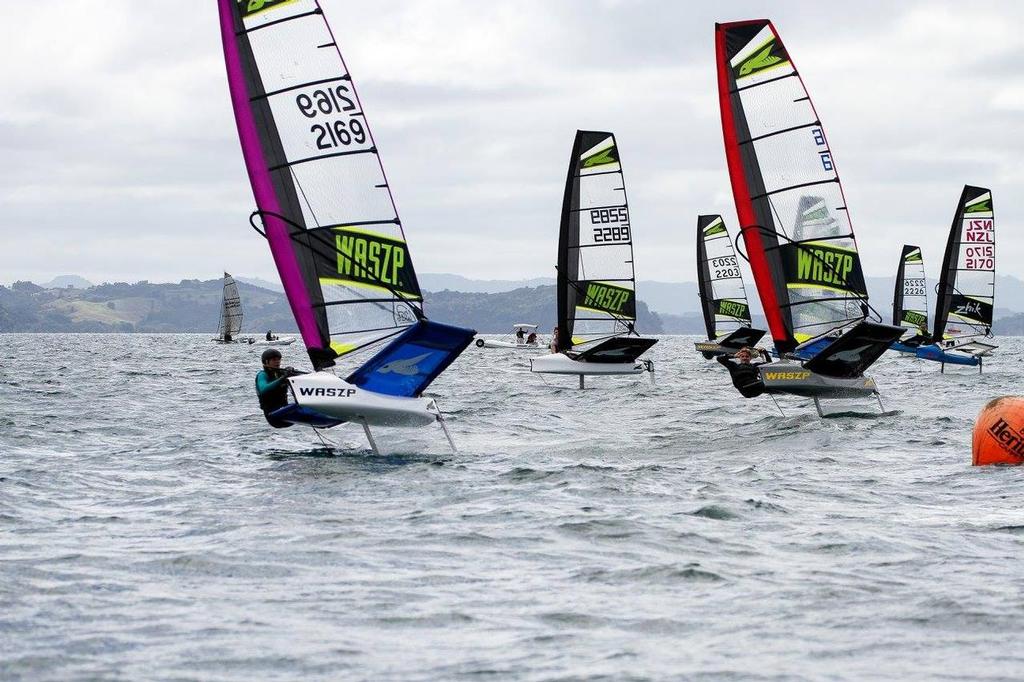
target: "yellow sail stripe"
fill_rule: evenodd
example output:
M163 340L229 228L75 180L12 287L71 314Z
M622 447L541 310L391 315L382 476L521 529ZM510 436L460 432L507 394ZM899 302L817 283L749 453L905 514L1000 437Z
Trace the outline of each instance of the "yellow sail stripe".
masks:
M787 283L787 289L809 289L834 291L840 293L847 294L852 297L856 298L856 292L849 290L818 284Z
M330 347L340 356L344 355L355 350L357 346L354 344L331 341Z
M392 295L391 290L385 287L377 285L345 279L331 278L319 278L320 286L327 285L343 286L355 289L361 289L384 292ZM406 297L410 301L419 301L420 297L410 292L402 291L396 288L396 291Z

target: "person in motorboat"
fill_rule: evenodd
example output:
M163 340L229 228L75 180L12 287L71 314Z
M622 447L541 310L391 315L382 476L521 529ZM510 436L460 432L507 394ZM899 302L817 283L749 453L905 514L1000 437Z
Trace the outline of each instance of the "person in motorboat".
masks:
M764 354L759 354L759 358L762 362L753 363L754 352L747 346L737 351L734 356L720 355L715 359L729 370L734 385L744 397L749 398L757 397L763 393L765 388L758 366L764 362L771 362L770 358L765 358ZM730 358L735 358L735 362Z
M558 326L555 326L552 333L552 339L549 345L550 353L555 354L559 352L558 345L558 334L559 330Z
M523 328L519 327L517 330L515 335L517 344L524 344L524 336L525 336Z
M526 345L537 345L537 336L535 332L531 331L526 340Z
M293 425L291 423L278 420L270 416L272 412L288 405L288 387L287 378L299 373L291 367L281 368L282 354L277 350L272 348L264 351L261 357L263 368L256 376L255 383L260 406L268 423L275 428L285 428Z
M278 337L274 336L273 335L271 330L266 331L266 341L272 341L277 340Z

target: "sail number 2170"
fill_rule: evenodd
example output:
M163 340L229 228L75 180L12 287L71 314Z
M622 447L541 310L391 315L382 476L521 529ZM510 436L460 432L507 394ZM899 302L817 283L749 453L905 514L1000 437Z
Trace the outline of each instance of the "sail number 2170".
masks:
M300 112L307 118L314 119L320 116L343 117L330 122L316 123L310 127L310 132L316 135L316 146L320 149L330 149L349 145L353 143L362 144L366 142L367 136L365 124L354 116L361 115L346 113L356 111L357 107L351 96L347 85L341 84L335 86L314 90L311 94L303 93L296 96L295 101Z

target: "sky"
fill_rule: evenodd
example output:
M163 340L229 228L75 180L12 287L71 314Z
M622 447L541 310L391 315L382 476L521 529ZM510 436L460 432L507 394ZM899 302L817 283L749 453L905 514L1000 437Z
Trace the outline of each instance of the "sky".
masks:
M638 280L694 281L695 224L698 213L721 213L733 230L737 222L722 146L713 45L715 21L772 18L805 82L827 132L868 276L893 273L903 242L922 245L929 276L935 278L956 203L965 182L993 189L1000 273L1024 277L1024 240L1016 234L1024 209L1024 56L1024 4L1013 2L748 2L457 0L374 3L320 0L360 94L396 200L417 269L489 280L553 276L565 169L576 129L613 130L618 140L630 205ZM0 158L0 284L77 273L94 282L215 278L223 271L278 280L265 242L247 226L254 203L231 114L215 2L141 3L134 0L51 0L8 4L0 30Z

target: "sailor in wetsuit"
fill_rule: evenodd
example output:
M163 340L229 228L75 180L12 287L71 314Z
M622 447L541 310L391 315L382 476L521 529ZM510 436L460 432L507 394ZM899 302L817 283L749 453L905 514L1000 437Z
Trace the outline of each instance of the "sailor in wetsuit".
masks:
M758 363L752 363L753 351L749 348L745 347L736 352L735 356L721 355L715 359L729 370L733 384L745 398L754 398L764 393L765 387L758 368ZM729 357L735 357L738 362L733 362Z
M272 412L288 404L288 385L287 378L296 372L292 367L281 368L282 354L277 350L272 348L264 351L261 357L263 368L256 376L255 383L260 406L268 422L275 428L286 428L293 424L275 419L270 416Z

